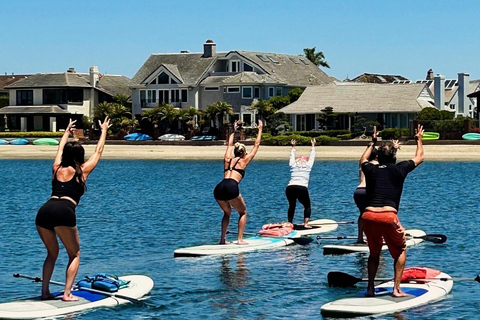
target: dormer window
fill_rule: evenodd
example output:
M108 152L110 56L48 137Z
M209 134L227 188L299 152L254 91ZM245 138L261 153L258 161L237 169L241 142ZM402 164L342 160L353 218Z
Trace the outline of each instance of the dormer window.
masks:
M243 63L243 71L250 72L254 71L253 70L253 67L250 65L246 63Z
M158 77L158 84L168 84L170 83L169 79L170 77L164 72L162 72Z
M240 61L238 60L233 60L229 61L229 72L240 72Z

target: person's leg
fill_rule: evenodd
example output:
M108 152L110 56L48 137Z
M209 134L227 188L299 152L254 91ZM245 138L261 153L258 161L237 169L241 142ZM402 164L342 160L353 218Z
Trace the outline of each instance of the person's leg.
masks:
M231 215L231 206L228 201L221 200L217 200L218 203L224 213L222 220L221 229L221 239L219 243L220 244L226 244L226 233L228 229L230 217Z
M300 187L299 190L298 198L300 203L304 206L304 227L310 227L308 224L311 214L311 203L308 189L305 187Z
M239 214L238 227L238 239L237 243L242 245L243 244L248 244L247 242L243 241L243 234L245 229L247 218L247 212L246 205L243 198L241 194L236 198L231 200L230 199L230 204L237 210Z
M389 249L391 255L394 260L394 283L393 296L398 297L402 297L407 295L401 290L400 285L402 276L406 261L406 247L405 230L398 219L398 215L391 213L391 223L387 225L386 231L384 237L387 245Z
M408 295L402 291L400 287L401 280L405 265L406 261L406 250L404 250L397 259L394 260L394 283L393 296L397 297L401 297L406 296Z
M367 291L365 296L369 297L373 297L375 294L374 283L378 268L382 245L383 245L383 237L382 224L376 222L378 215L380 214L366 211L362 216L362 220L363 228L366 236L370 254L368 260L368 280Z
M297 196L295 190L296 189L292 186L287 186L285 193L289 204L288 212L287 216L288 220L288 222L293 223L294 216L296 207Z
M42 277L42 282L41 299L50 299L54 298L49 289L49 283L54 270L56 260L57 260L59 252L59 247L55 231L46 229L41 227L37 225L37 231L47 250L47 255L44 262L43 266Z
M364 243L364 238L362 222L362 215L366 206L366 188L365 188L360 187L355 190L353 198L354 198L354 201L357 206L359 210L359 216L357 222L358 229L357 238L357 243Z
M58 226L55 227L55 231L64 245L68 255L69 259L67 266L66 275L65 289L62 300L67 301L76 301L79 299L70 293L72 288L78 271L80 258L80 248L78 230L76 226L74 227Z
M375 296L375 294L374 283L378 268L379 264L380 254L374 253L371 252L368 259L368 280L367 291L364 296L371 297ZM368 240L368 235L367 238Z

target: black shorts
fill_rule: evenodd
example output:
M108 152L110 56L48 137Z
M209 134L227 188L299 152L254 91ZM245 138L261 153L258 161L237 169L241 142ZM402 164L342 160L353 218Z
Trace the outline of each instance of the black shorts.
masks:
M35 222L36 225L49 230L54 230L55 227L59 226L76 227L76 215L75 211L76 205L70 201L66 199L50 199L40 208L37 214Z
M355 203L357 206L361 214L364 212L367 205L366 200L367 202L366 189L365 187L357 187L355 191L353 196Z
M228 179L224 179L218 184L217 185L214 190L214 196L216 200L228 201L234 199L238 197L240 193L238 183L236 180L227 178Z

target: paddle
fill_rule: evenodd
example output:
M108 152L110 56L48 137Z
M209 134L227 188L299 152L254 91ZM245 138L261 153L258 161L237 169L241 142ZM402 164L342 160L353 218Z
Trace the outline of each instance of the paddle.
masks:
M149 305L142 301L138 299L115 293L112 293L85 287L80 287L74 284L73 288L81 289L82 290L96 293L111 297L123 299L138 304L149 306ZM38 277L34 277L32 276L15 273L12 277L20 278L24 278L32 280L35 282L42 282L42 279ZM56 285L63 286L65 286L65 283L50 280L49 283Z
M296 243L297 244L302 245L306 245L312 242L314 239L310 237L302 236L300 237L288 237L285 239L290 239ZM252 235L254 236L259 234L257 233L252 233L244 232L245 235ZM228 231L227 230L227 234L238 234L238 232ZM286 238L284 237L279 237L282 238Z
M446 242L447 238L445 235L439 234L429 234L421 236L413 236L409 234L406 234L406 237L409 238L417 239L421 239L435 243L442 243ZM316 238L317 240L326 239L333 239L337 240L348 239L357 239L357 237L347 236L339 236L335 237L333 236L325 237L321 236L317 236Z
M354 286L357 282L367 282L369 279L362 278L358 278L354 276L341 272L336 271L332 272L329 272L327 276L328 283L330 287L350 287ZM457 281L476 281L480 283L480 275L477 275L474 279L468 278L435 278L415 279L418 280L433 280L450 281L448 280ZM388 281L393 280L392 278L375 278L375 281Z

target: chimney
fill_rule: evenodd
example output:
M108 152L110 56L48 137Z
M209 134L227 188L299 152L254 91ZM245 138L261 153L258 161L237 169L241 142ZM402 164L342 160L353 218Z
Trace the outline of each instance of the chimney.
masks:
M216 45L213 41L213 40L208 39L204 45L204 52L203 57L205 58L209 58L214 56L215 54L216 56Z
M430 69L427 71L427 75L426 80L434 80L434 76L433 71L434 70Z
M438 75L434 77L434 101L435 107L439 110L444 110L445 108L445 78L443 75L437 74Z
M70 67L67 71L67 73L76 73L76 71L74 67Z
M98 67L93 65L93 66L90 67L90 83L92 87L96 87L99 80L99 74Z
M469 108L469 103L470 99L467 96L469 89L469 75L470 74L462 72L464 73L458 73L458 113L462 115L468 115Z

